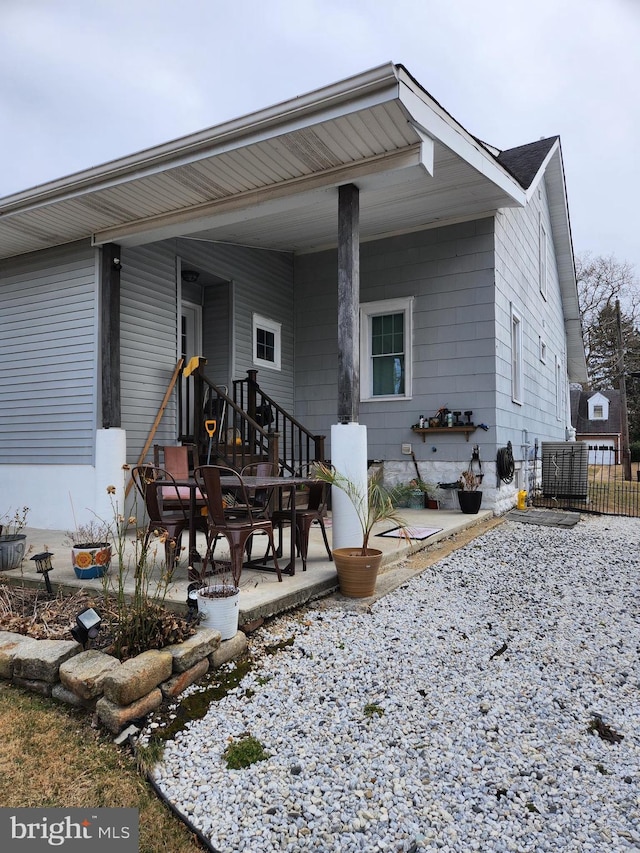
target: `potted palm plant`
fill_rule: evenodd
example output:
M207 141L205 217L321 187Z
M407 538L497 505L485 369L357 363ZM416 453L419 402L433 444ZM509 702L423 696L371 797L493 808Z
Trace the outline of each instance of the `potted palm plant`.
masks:
M380 472L369 478L367 485L367 493L345 475L319 462L313 469L313 474L317 479L336 487L347 495L355 509L362 534L361 542L350 547L331 549L338 576L340 591L348 597L361 598L373 595L382 556L382 550L369 547L369 541L375 524L382 521L392 521L404 528L405 523L393 501L391 494L382 485Z

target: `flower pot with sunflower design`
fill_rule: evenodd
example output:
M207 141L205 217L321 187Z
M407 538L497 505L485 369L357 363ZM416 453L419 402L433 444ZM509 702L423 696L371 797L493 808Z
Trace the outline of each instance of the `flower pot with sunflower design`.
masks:
M77 544L72 547L72 563L76 577L83 580L102 578L109 568L112 555L112 547L110 543L106 542L94 543Z

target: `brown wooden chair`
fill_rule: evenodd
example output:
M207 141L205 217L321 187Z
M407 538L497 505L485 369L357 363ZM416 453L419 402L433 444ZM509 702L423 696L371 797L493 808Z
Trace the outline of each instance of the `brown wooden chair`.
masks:
M195 445L185 444L183 445L154 445L154 467L169 472L175 481L188 481L192 479L192 472L198 464L196 449ZM188 486L182 486L177 482L178 493L182 501L188 502L190 498L190 491ZM175 494L172 489L166 489L164 497L165 501L169 506L173 494ZM196 500L197 506L204 507L205 503L201 493L196 493Z
M331 549L328 542L324 521L327 514L328 502L330 492L328 484L321 481L315 481L296 490L296 506L295 510L296 538L297 547L303 563L303 571L306 571L310 530L314 524L319 524L329 560L333 560ZM275 509L271 514L272 523L279 532L279 543L282 539L282 529L284 525L292 523L290 509ZM302 466L295 472L295 476L308 477L312 475L313 462Z
M270 519L255 516L251 507L248 493L241 476L237 471L221 466L206 465L197 467L194 473L195 480L206 499L208 528L207 539L207 550L202 569L206 571L208 563L212 559L218 537L224 537L230 546L231 568L234 585L238 586L243 566L245 550L250 539L259 532L268 535L270 547L274 549L273 527ZM224 501L224 493L232 491L236 496L241 509L234 513L233 507L226 507ZM282 581L282 575L274 553L274 567L279 581ZM229 478L229 482L223 486L221 482L221 477Z
M189 479L192 475L193 470L199 465L199 460L196 445L187 443L179 445L154 445L154 466L167 471L177 480Z

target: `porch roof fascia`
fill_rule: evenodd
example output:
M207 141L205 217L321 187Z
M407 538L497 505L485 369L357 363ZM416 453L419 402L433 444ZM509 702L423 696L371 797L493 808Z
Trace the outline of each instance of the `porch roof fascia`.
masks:
M169 166L178 166L261 140L305 125L305 119L312 114L316 115L315 122L325 120L340 111L345 102L360 102L361 108L394 98L398 83L394 65L387 63L371 70L323 88L227 122L55 180L0 199L0 215L17 210L23 211L47 201L59 201L98 187L103 188L160 172Z
M496 159L490 148L473 137L434 100L401 65L387 64L307 94L223 124L100 166L0 199L0 224L17 214L24 216L44 208L51 210L58 204L109 188L125 187L132 182L230 151L239 150L249 145L381 104L395 102L399 104L415 134L416 144L425 143L425 137L441 142L499 188L507 204L519 206L525 203L527 196L516 180ZM47 239L34 227L33 246L29 241L26 252L91 236L95 245L113 241L135 229L145 231L145 222L153 230L155 217L124 220L109 227L93 222L88 214L84 233L60 233L56 243ZM158 214L163 226L174 215L181 224L189 220L189 207ZM340 181L349 182L349 165L355 176L368 162L356 161L340 170ZM223 201L251 206L252 201L250 197L242 200L236 195ZM378 158L378 164L370 163L370 167L384 169L384 158ZM292 186L289 191L295 194L300 187ZM286 196L287 189L281 185L282 194ZM316 173L309 178L317 178L323 173ZM199 214L194 207L194 219Z

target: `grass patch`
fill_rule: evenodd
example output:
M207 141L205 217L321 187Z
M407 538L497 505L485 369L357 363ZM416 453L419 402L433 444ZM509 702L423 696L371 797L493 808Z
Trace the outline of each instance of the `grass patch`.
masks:
M374 703L367 703L364 707L364 712L365 716L370 718L375 715L382 716L384 715L384 709L380 706Z
M223 754L228 769L240 769L245 768L259 761L264 760L269 757L265 751L263 745L253 736L247 735L238 740L232 741L226 749Z
M33 807L84 808L111 807L130 807L139 809L140 829L140 853L195 853L202 850L198 840L155 794L152 788L140 774L133 756L115 745L104 732L92 728L85 712L75 712L52 701L9 685L0 684L0 803L7 808Z

